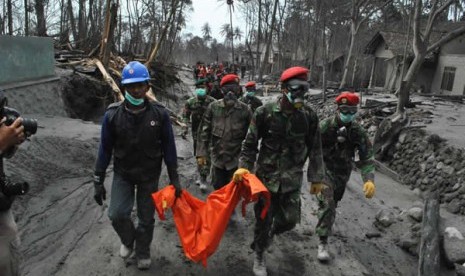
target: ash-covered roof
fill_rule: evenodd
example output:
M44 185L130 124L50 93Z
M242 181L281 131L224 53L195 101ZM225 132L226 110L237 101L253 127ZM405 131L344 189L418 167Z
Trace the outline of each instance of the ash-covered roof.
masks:
M392 52L394 56L403 56L406 42L407 38L407 33L398 32L394 31L378 31L373 37L370 42L366 45L364 53L373 55L376 51L376 50L383 41L386 43L386 48ZM432 31L430 38L430 43L433 43L440 39L447 32ZM408 40L407 51L407 56L413 56L412 38L413 34L411 33Z

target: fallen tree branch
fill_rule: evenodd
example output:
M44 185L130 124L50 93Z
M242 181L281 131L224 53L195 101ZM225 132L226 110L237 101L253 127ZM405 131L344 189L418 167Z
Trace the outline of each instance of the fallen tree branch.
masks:
M115 101L120 101L124 100L123 94L122 93L118 86L111 76L109 74L103 65L101 61L97 59L93 59L93 63L97 66L100 71L101 72L104 79L110 86L112 89L114 93L115 99Z

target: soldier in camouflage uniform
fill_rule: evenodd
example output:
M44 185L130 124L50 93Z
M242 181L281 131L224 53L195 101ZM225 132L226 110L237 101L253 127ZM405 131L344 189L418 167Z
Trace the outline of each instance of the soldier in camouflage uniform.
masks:
M192 133L193 144L194 150L194 156L196 156L197 135L199 126L201 122L204 113L208 106L212 102L216 100L207 94L207 79L199 79L196 83L195 95L187 100L184 107L182 116L184 124L186 122L186 127L184 128L182 136L186 137L188 133L188 129L187 124L191 121ZM207 158L205 166L198 166L198 170L200 177L199 183L201 192L206 192L207 186L207 178L209 174L210 170L210 160L211 159Z
M209 152L211 157L212 167L212 184L215 189L219 189L230 182L232 176L238 165L238 159L241 148L241 144L246 134L252 115L250 108L245 104L238 100L241 93L238 76L230 74L224 76L221 81L220 85L224 98L211 103L204 114L199 132L196 154L199 166L205 166Z
M329 183L329 188L323 190L317 196L319 203L318 223L316 227L316 232L320 239L317 256L320 261L325 262L329 260L330 256L327 247L328 237L335 219L337 203L342 199L346 186L351 174L355 152L358 151L359 160L355 164L361 171L362 178L365 184L363 188L366 198L370 198L374 195L375 189L374 182L374 166L372 145L363 127L354 121L356 115L359 99L357 95L349 92L343 92L335 99L338 106L336 115L326 119L320 123L323 153L327 176Z
M292 67L283 72L281 78L283 96L276 102L272 102L258 108L255 112L246 137L242 145L239 164L241 168L236 171L233 178L236 182L241 180L243 174L253 170L255 165L255 173L271 193L271 205L265 219L261 220L260 215L264 205L264 200L260 199L254 207L256 219L254 234L254 240L251 246L256 253L253 268L254 275L267 275L264 254L274 235L293 229L300 221L301 213L301 205L300 194L303 178L303 167L308 158L307 180L311 185L312 193L317 193L325 186L324 182L325 172L323 162L318 115L309 107L303 105L303 96L308 90L308 84L307 79L308 69L301 67Z
M239 99L243 102L247 104L251 108L252 112L256 112L254 111L259 107L263 105L262 101L255 96L256 90L256 83L253 81L249 81L251 82L246 83L244 87L245 87L246 91L245 95L244 95Z

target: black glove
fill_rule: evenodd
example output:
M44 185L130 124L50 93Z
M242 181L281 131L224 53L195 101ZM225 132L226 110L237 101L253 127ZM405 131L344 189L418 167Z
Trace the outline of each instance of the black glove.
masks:
M176 198L180 197L182 193L182 188L179 182L179 177L176 166L171 166L167 167L168 174L170 181L170 182L175 188L175 194Z
M93 177L94 179L94 198L98 205L102 205L104 203L101 201L106 200L106 191L104 185L103 185L105 177L105 173L103 172L95 172Z

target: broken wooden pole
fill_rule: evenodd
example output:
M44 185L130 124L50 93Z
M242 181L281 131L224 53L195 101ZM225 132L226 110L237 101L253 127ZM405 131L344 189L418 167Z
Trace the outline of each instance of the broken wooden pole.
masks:
M426 201L424 205L423 214L419 260L418 271L418 276L440 276L440 249L439 222L440 218L439 211L439 196L437 192L434 192Z
M97 59L94 59L93 61L94 63L100 71L101 72L104 79L110 86L112 89L114 93L115 102L116 101L121 101L125 98L124 97L121 91L116 83L107 71L101 61Z

